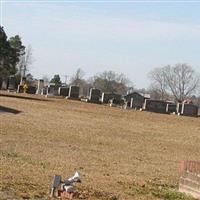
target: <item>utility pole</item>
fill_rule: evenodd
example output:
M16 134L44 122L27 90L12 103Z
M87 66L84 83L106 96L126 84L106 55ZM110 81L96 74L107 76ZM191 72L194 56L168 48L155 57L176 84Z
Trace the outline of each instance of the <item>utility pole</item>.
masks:
M65 83L67 86L67 83L68 75L63 75L65 79Z

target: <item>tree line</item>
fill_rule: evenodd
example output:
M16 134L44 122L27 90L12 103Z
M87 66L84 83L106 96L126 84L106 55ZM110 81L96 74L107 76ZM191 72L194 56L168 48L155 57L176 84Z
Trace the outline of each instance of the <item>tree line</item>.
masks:
M99 73L88 79L84 79L85 74L82 69L79 68L71 78L68 85L76 85L83 89L83 94L87 89L92 87L97 88L103 91L103 92L116 93L124 95L134 91L142 93L146 93L150 94L153 99L161 100L182 101L188 98L196 98L194 94L198 94L199 98L198 100L200 105L200 75L196 72L194 70L190 65L186 64L177 64L173 66L168 65L163 67L155 68L148 73L148 77L151 82L150 86L146 89L136 89L131 81L123 74L118 74L113 71L106 71ZM49 81L57 84L61 84L59 75L55 75L53 79Z
M81 89L81 94L86 95L88 91L88 88L97 88L104 92L112 93L116 93L124 95L127 94L127 90L133 89L133 84L123 73L119 74L113 71L105 71L101 73L99 73L87 79L84 78L85 74L83 70L79 67L76 72L72 76L69 81L68 85L75 85L80 87ZM49 82L54 83L57 85L61 85L61 81L60 77L57 73Z
M146 89L138 89L134 88L134 83L122 73L119 74L113 71L106 71L97 74L85 80L85 74L83 70L79 68L75 73L70 79L69 84L80 86L84 95L89 88L94 87L99 89L104 92L117 93L124 95L131 92L135 91L143 93L149 93L153 99L168 100L182 101L185 99L193 97L197 93L200 97L200 75L194 70L192 66L184 63L180 63L173 66L169 65L163 67L155 68L148 73L148 77L151 82L150 86ZM22 76L26 76L29 79L33 79L33 76L29 73L28 75L28 67L32 62L32 51L31 46L25 47L22 43L21 38L17 35L13 37L8 38L3 28L0 25L0 81L4 76L15 75L18 79L18 83ZM61 85L61 81L60 77L57 73L50 81L50 82Z

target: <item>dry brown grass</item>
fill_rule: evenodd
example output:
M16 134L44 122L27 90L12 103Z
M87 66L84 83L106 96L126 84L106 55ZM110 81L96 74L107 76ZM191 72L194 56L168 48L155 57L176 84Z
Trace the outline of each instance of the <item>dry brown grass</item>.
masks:
M35 198L46 199L48 195L49 190L54 174L60 174L64 178L73 174L76 169L79 169L83 176L83 181L79 188L81 195L88 199L125 199L160 199L149 192L144 192L140 185L145 181L145 187L151 184L164 185L175 187L177 186L179 175L179 162L182 160L199 160L200 150L200 118L181 117L169 115L156 114L147 112L126 111L116 108L61 99L46 101L29 100L6 97L0 97L1 105L22 111L20 114L0 114L1 146L1 191L2 199L10 196L17 198Z

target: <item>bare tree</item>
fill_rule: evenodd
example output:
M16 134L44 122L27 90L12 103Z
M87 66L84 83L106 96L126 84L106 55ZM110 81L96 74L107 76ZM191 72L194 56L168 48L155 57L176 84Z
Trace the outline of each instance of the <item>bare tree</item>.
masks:
M164 72L167 84L169 88L176 100L180 100L181 101L192 95L194 93L195 93L199 86L200 82L200 76L194 70L192 67L186 64L178 64L173 67L169 66L164 67Z
M78 68L74 75L71 77L71 82L70 80L71 85L81 86L85 80L83 78L85 74L83 70L80 68Z
M131 81L123 74L118 74L112 71L104 71L103 73L97 74L97 75L93 77L93 86L97 88L102 90L104 92L109 92L113 93L126 94L129 88L132 87L133 87Z
M157 98L162 99L160 100L164 100L166 96L167 92L166 89L167 91L167 85L164 70L163 72L163 68L156 68L152 70L148 75L148 76L152 82L150 87L152 92L153 90L154 92L157 96Z
M160 89L156 87L155 87L152 83L148 89L147 88L147 93L151 95L149 96L153 99L160 100L169 100L173 101L174 99L175 98L171 95L170 94L170 93L166 91L166 93L164 93L164 96L161 92Z
M197 91L200 85L200 77L198 73L194 71L192 67L187 64L177 64L174 66L170 66L170 65L160 68L153 70L150 74L151 79L154 86L158 86L159 89L162 94L169 92L173 95L176 101L182 101L187 98L189 97Z

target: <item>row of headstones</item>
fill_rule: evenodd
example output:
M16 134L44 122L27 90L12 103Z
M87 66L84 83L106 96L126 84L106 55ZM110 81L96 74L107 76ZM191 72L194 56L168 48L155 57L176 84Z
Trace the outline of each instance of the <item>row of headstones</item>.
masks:
M149 111L161 113L175 113L179 115L192 116L198 116L198 106L192 104L184 103L177 103L177 104L164 101L157 100L145 99L144 106L143 104L143 109ZM111 103L120 105L123 103L122 100L122 95L110 93L102 93L101 95L101 90L92 88L91 87L89 96L88 101L94 103L110 103L110 99L113 102ZM78 98L79 96L79 87L77 86L70 86L70 88L59 88L59 92L62 97L62 95L66 96L65 95L69 98Z
M170 113L187 116L192 116L197 117L198 115L198 106L192 104L184 103L180 103L174 104L176 103L170 103L165 101L157 100L146 99L143 106L143 110L160 113L166 113L170 114Z
M157 100L145 99L144 105L143 106L143 110L154 112L163 113L175 113L179 115L194 116L198 116L198 106L196 106L192 104L183 103L179 103L175 104L164 101ZM44 82L42 79L38 81L38 87L30 86L28 88L27 93L34 94L42 94L48 96L46 97L55 96L63 96L69 99L79 99L79 94L80 88L77 86L63 87L59 87L54 85L50 85L46 87L44 87ZM102 93L100 89L91 88L90 91L89 95L88 102L97 103L109 103L111 99L113 104L121 104L122 102L122 96L118 94L108 93ZM2 85L2 89L15 90L16 88L16 81L15 76L10 76L9 78L5 79L3 79ZM18 87L17 91L19 92L23 92L23 87L22 82Z
M22 93L25 92L24 86L26 83L26 77L22 77L19 85L18 86L17 91L18 93ZM34 86L29 85L27 88L26 93L31 94L36 94L37 88Z
M13 76L5 77L2 78L2 82L1 89L4 90L8 90L12 91L16 90L16 79L14 75Z
M63 96L69 99L79 99L79 93L80 89L78 86L62 87L56 86L52 84L48 85L49 86L44 86L44 80L40 79L38 82L37 88L33 86L29 86L27 92L27 93L36 94L46 95L47 97L56 96ZM102 93L100 89L91 88L89 93L88 102L95 103L108 103L111 99L113 104L121 104L122 100L122 96L118 94L110 93ZM24 87L23 87L26 81L23 77L17 88L16 87L16 80L15 76L11 76L8 78L4 78L2 84L2 89L5 90L10 90L14 91L17 89L18 94L19 93L23 93L24 91Z
M28 86L28 88L27 93L34 94L40 94L48 96L46 97L55 96L63 96L72 99L79 99L79 93L80 89L78 86L62 87L56 86L52 84L49 85L45 87L44 84L44 80L40 79L38 82L37 88L33 86ZM5 77L3 78L2 83L1 89L3 90L16 91L19 93L23 93L24 91L24 85L26 81L25 77L22 78L20 83L17 88L16 79L14 75L13 76ZM93 89L90 89L89 101L95 103L99 103L100 101L101 95L101 91L97 89L91 88ZM106 101L104 97L104 101Z
M68 99L80 99L80 89L78 86L62 87L57 87L53 85L49 85L49 86L45 88L45 87L41 90L41 94L46 95L48 96L46 97L55 96L62 96L67 98ZM87 102L96 103L110 103L108 102L112 99L114 104L120 104L121 102L122 96L118 94L108 93L102 93L101 90L95 88L91 88L89 92L89 96L87 100Z
M38 87L37 94L40 94L45 95L48 97L57 96L61 96L65 97L69 99L80 99L80 87L76 86L65 87L63 86L56 86L53 84L47 85L49 86L44 87L44 83L43 80L39 80L38 83ZM91 88L89 92L89 96L87 100L88 102L95 103L109 103L109 102L112 98L114 102L112 103L120 104L121 102L122 96L118 94L102 93L101 90L95 88Z
M37 88L34 86L28 86L26 93L31 94L36 94ZM22 93L26 90L24 90L24 86L22 85L18 85L17 92L18 93Z
M16 81L16 77L13 75L12 75L8 77L4 77L2 80L2 82L1 89L4 90L13 91L17 91L19 93L24 92L23 84L25 83L26 79L25 77L22 78L20 83L17 87ZM27 93L31 94L35 94L36 92L36 87L32 86L29 86L27 90Z
M62 86L57 86L53 84L50 84L50 85L43 87L38 87L37 94L46 95L46 97L62 96L68 98L73 99L77 99L78 101L79 97L79 87L77 86L64 87Z

